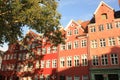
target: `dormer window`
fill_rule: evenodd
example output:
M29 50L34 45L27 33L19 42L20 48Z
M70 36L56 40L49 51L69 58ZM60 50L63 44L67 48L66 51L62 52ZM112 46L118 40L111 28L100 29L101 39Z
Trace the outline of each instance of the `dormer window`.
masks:
M102 19L107 19L107 15L108 14L104 13L101 15Z

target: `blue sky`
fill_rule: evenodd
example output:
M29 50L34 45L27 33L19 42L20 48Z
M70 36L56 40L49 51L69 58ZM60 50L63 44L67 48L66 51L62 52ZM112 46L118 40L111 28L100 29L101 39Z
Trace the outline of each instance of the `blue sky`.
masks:
M118 4L118 0L59 0L58 3L59 1L58 6L58 12L62 15L61 20L61 26L62 24L65 28L71 19L76 20L81 20L85 21L86 20L90 20L92 17L94 12L98 6L101 1L103 1L113 8L116 10L114 11L119 10L120 10L120 8ZM2 47L0 47L0 50L6 51L7 50L7 46L6 44ZM26 28L25 31L26 33Z
M68 24L71 19L75 20L79 20L79 19L84 21L87 20L91 19L91 17L92 17L94 12L98 6L101 1L103 1L116 10L120 10L120 8L118 4L118 0L60 0L59 3L58 7L58 11L62 14L61 23L64 27Z

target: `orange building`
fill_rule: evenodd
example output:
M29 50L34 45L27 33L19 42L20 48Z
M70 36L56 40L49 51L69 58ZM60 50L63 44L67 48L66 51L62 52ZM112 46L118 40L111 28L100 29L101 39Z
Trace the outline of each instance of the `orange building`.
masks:
M86 27L89 22L89 21L82 23L84 22L71 20L65 29L66 33L66 38L65 40L66 44L61 44L59 47L58 64L59 62L58 67L58 80L88 80L89 78L88 60L88 54L87 50L88 46L87 41L88 43L87 37L88 37L86 32Z
M88 26L88 40L90 45L88 49L89 53L89 54L90 68L89 66L91 76L91 80L120 80L120 48L120 11L116 11L104 2L102 0L101 2L96 10L95 9L94 15L90 22Z

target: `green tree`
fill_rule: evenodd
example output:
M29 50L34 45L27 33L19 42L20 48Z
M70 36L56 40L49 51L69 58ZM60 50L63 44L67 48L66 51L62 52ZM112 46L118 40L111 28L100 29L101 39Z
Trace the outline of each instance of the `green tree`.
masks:
M2 44L6 42L10 44L15 42L19 39L22 39L23 37L23 28L26 26L31 29L32 29L41 34L43 34L44 37L48 37L48 40L56 45L57 45L62 42L64 42L63 38L62 37L61 31L59 29L61 15L58 13L57 8L57 2L54 0L0 0L0 44Z

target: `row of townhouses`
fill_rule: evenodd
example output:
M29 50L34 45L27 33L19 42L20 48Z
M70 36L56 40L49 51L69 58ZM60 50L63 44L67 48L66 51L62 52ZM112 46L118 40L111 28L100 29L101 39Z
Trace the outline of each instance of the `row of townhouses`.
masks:
M3 58L1 65L0 76L1 74L0 79L3 80L120 80L120 11L116 11L111 7L107 4L104 2L102 0L93 14L93 16L91 20L85 21L77 20L79 21L71 20L69 23L65 28L61 28L62 33L65 34L65 44L61 44L58 46L51 46L51 44L50 43L46 41L46 38L42 39L42 36L31 31L29 31L26 35L25 40L23 40L26 46L22 45L22 43L17 43L10 45L8 51L5 52Z

